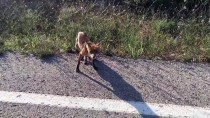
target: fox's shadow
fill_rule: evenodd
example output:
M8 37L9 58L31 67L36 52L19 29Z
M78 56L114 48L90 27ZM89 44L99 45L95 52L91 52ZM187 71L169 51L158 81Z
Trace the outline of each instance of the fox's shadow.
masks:
M96 71L101 78L110 83L113 89L114 90L107 89L111 91L118 97L122 100L127 101L133 101L144 102L141 95L133 86L128 83L116 72L101 61L98 61L98 59L95 63L98 68ZM140 108L139 106L135 104L131 104L132 106L136 108L139 113L143 112L142 111L142 109L147 109L147 112L150 112L151 114L155 114L145 103L144 108ZM103 87L107 88L109 88L104 85L96 80L95 80L87 75L83 73L81 73L93 81L99 84ZM147 117L149 116L141 115L143 117ZM158 116L154 116L152 117L156 117Z
M140 93L132 86L123 79L120 75L105 64L101 61L97 61L95 62L97 67L98 67L97 72L100 77L106 81L110 83L113 89L113 93L121 99L123 100L130 101L138 101L143 102L143 100Z

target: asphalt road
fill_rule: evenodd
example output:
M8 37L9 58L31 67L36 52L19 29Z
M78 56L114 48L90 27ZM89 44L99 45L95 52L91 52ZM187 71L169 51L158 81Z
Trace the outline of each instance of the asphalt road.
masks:
M28 56L17 53L6 53L0 57L0 90L4 91L25 92L29 93L48 94L66 96L94 98L123 100L130 101L137 101L153 103L158 103L206 107L210 107L210 65L208 64L185 63L165 61L160 61L124 59L117 57L109 57L100 55L96 64L99 68L97 72L89 65L84 65L82 62L80 69L83 73L76 73L75 70L77 62L77 55L73 54L65 54L44 59L38 59L31 55ZM135 114L118 113L103 111L98 111L78 109L62 108L35 105L8 103L0 102L0 117L77 117L146 117Z

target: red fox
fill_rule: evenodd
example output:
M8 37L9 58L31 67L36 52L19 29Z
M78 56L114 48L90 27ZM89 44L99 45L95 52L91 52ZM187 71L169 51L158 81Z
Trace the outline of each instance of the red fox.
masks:
M90 40L86 33L82 32L78 32L76 39L75 46L75 48L79 51L78 64L77 62L76 72L80 72L79 65L80 67L80 62L84 56L84 61L86 65L87 63L87 58L88 56L90 60L91 60L93 68L96 70L97 70L97 67L95 66L95 62L94 64L96 54L100 52L101 44L99 43L95 43L97 44L90 42Z

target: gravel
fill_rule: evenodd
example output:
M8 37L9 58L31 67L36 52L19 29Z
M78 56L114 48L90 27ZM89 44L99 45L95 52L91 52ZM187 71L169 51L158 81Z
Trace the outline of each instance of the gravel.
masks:
M77 61L77 54L63 54L58 56L54 56L43 59L39 59L31 55L22 55L19 53L9 53L0 56L0 90L9 91L27 92L32 93L61 95L66 96L72 96L96 98L109 99L116 99L147 102L154 103L163 103L170 104L187 105L205 107L209 107L210 99L210 68L209 64L201 63L186 63L155 60L144 60L140 59L136 60L130 59L125 59L117 57L110 57L99 55L96 65L99 68L98 71L94 70L92 66L81 64L80 69L83 73L77 73L75 72Z

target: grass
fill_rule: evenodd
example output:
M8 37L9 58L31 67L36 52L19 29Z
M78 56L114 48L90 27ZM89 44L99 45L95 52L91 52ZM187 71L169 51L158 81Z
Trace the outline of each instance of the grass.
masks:
M81 4L64 5L61 9L59 13L53 21L53 22L43 16L40 12L26 8L22 6L16 6L15 4L1 13L0 21L2 28L0 29L2 32L0 36L0 52L8 51L16 51L24 53L32 53L40 57L66 52L74 48L75 38L78 31L85 31L93 42L103 41L102 54L113 55L132 58L160 59L167 60L189 61L204 62L210 60L210 23L206 23L200 22L194 19L187 19L183 20L177 19L169 19L157 17L149 18L142 15L137 15L125 10L115 8L112 6L107 6L106 8L99 10L95 10L94 4L85 5ZM18 17L13 14L16 14L18 13ZM17 11L21 11L21 14Z

